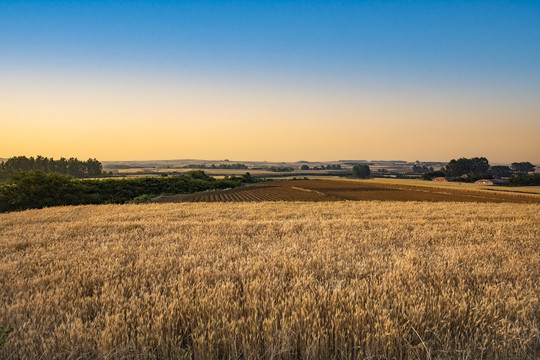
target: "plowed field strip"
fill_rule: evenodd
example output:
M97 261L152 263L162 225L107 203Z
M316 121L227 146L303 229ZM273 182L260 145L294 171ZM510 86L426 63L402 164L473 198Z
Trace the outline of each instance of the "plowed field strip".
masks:
M379 184L371 182L330 180L292 180L290 181L278 181L241 188L212 192L171 196L158 199L154 202L215 202L219 201L238 202L285 201L324 201L357 200L402 201L473 202L507 202L540 203L540 197L523 196L515 194L491 193L475 191L454 189L443 189L413 186L388 184Z
M252 198L251 200L249 196L249 192L234 192L236 193L231 193L232 202L233 201L237 202L246 201L254 201Z
M255 191L246 191L242 193L243 198L248 201L259 201L259 199L257 196Z
M491 193L476 191L453 189L443 189L401 185L380 184L369 182L356 181L322 180L300 180L295 182L294 186L310 189L317 191L346 200L385 200L408 201L455 201L478 202L523 202L527 203L536 202L540 202L540 198L525 196L514 194Z
M253 195L254 192L252 191L244 191L240 192L236 192L231 194L234 196L233 201L239 201L237 202L248 201L259 201Z
M262 192L258 193L259 197L262 198L263 201L271 201L275 200L275 195L273 194L274 190L275 189L268 189L268 191L266 192Z
M258 201L264 201L265 199L265 197L263 195L261 190L259 189L255 190L253 190L252 194L257 200Z
M246 201L258 201L252 196L253 192L254 191L240 191L242 192L238 192L230 193L234 196L233 198L234 200L232 201L239 201L237 202Z

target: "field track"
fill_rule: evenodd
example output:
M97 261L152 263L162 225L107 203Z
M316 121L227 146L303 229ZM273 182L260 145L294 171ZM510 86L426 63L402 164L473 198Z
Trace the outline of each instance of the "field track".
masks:
M435 188L395 184L358 181L328 180L290 180L286 181L275 181L242 188L192 194L169 196L154 200L159 203L182 202L250 202L273 201L318 201L363 200L396 201L475 202L495 202L540 203L540 196L532 195L510 194L492 191L476 191L447 188Z

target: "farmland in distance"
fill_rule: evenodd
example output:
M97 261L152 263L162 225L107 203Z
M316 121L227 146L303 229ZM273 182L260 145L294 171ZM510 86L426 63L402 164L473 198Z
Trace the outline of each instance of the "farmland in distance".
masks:
M329 201L352 200L407 201L430 201L485 202L540 203L540 195L534 194L518 194L484 190L478 187L465 187L461 190L456 186L437 186L425 181L429 186L419 186L417 182L410 182L414 185L408 185L409 181L405 180L398 182L383 182L375 180L362 181L356 180L318 180L291 180L267 182L243 188L183 195L169 196L153 200L158 203L177 202L245 202L268 201Z

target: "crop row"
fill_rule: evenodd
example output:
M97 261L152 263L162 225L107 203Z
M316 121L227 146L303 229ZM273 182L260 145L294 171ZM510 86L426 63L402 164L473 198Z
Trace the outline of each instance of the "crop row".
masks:
M277 181L244 188L199 193L161 198L155 202L251 202L274 201L325 201L348 200L364 201L368 200L391 201L423 201L446 202L493 202L540 203L540 196L529 195L507 194L498 192L480 191L465 191L457 189L443 189L415 186L376 183L360 181L326 180L293 180L291 181Z
M172 198L179 202L252 202L275 201L333 201L335 199L313 191L297 189L290 186L278 185L268 185L264 184L240 189L233 189L192 194L171 197L161 202L167 202Z

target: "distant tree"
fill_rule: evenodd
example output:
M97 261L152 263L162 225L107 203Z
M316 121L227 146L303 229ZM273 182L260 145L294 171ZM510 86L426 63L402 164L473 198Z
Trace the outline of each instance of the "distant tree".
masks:
M68 174L74 177L79 178L85 177L85 173L82 167L82 162L76 158L71 157L71 158L67 160L68 168Z
M94 158L94 159L89 158L86 162L87 172L87 176L92 177L99 177L102 173L102 165L98 160Z
M189 168L204 169L208 168L213 169L248 169L247 165L243 164L235 163L231 164L223 164L215 165L217 164L212 164L208 166L204 164L190 164L183 167L185 168Z
M35 160L33 169L36 170L46 172L50 172L49 169L49 159L40 155L38 155Z
M254 177L248 172L247 172L241 177L241 181L245 183L254 183L260 181L260 180Z
M368 165L360 164L358 164L354 166L352 170L352 174L354 178L369 178L370 176L370 169Z
M208 181L215 180L203 171L199 170L194 170L196 171L190 171L185 174L191 178Z
M424 165L413 165L412 170L413 173L418 174L422 174L434 171L432 167L428 167Z
M430 172L422 174L422 178L425 180L431 180L437 177L444 177L447 175L442 171L434 171Z
M540 174L518 174L510 179L508 185L511 186L540 186Z
M287 167L275 167L273 166L267 169L270 171L275 172L290 172L294 170L293 168Z
M461 158L457 160L453 159L448 163L445 169L446 176L455 177L460 177L467 176L470 180L489 177L489 172L490 166L488 160L484 157L475 157L470 159L466 158Z
M471 159L472 161L472 169L471 176L475 178L478 178L489 177L489 171L490 167L489 162L485 157L476 157Z
M307 165L302 165L301 168L301 170L308 170L311 168Z
M466 174L470 172L472 167L470 159L462 158L461 158L457 160L453 159L446 165L445 172L451 177L458 177Z
M236 163L232 164L220 164L219 167L221 169L248 169L248 166L244 164Z
M33 169L34 165L34 158L32 157L28 158L24 156L18 156L16 157L12 157L2 163L2 170L6 172L6 173L10 173L18 171L28 171Z
M513 175L512 169L508 166L491 166L490 168L490 172L492 176L497 178L504 177L509 177Z
M535 166L529 162L515 162L511 164L511 168L515 173L520 174L526 174L535 170Z
M54 168L53 172L59 173L62 174L67 174L68 164L67 160L63 157L60 158L60 159L54 162ZM101 167L101 162L100 165Z

